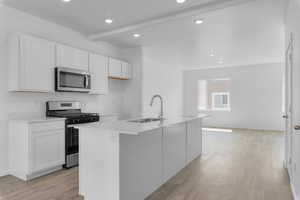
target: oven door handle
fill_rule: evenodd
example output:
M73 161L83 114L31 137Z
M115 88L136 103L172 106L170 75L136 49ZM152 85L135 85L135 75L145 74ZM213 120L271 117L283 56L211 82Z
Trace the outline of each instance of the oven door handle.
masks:
M67 128L71 131L68 131L68 141L69 145L67 146L72 146L73 145L72 136L74 127L69 127Z

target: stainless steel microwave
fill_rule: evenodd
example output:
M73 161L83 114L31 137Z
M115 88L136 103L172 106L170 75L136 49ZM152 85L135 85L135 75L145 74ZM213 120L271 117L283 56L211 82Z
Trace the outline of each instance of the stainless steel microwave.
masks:
M58 67L56 68L55 69L55 90L61 92L89 92L91 88L91 77L90 73L86 71L69 68L62 67Z

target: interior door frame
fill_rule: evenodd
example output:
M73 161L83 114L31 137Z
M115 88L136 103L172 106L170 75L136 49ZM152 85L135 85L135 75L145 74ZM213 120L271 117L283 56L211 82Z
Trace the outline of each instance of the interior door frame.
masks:
M287 169L290 179L290 181L293 181L293 127L293 75L293 44L294 40L291 32L289 43L285 53L285 71L284 76L285 82L284 80L285 87L284 85L285 93L285 111L284 115L285 119L285 166Z

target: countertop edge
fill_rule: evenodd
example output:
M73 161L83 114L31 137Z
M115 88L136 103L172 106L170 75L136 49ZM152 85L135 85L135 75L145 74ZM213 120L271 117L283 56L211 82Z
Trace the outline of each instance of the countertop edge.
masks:
M200 114L202 115L187 117L183 117L173 120L166 120L165 124L158 124L154 122L154 123L143 124L128 122L128 120L123 120L114 122L104 123L101 124L101 122L88 124L75 125L74 127L81 129L96 129L104 131L110 131L125 135L139 135L146 132L162 128L170 127L170 126L191 121L208 117L208 115L204 114Z

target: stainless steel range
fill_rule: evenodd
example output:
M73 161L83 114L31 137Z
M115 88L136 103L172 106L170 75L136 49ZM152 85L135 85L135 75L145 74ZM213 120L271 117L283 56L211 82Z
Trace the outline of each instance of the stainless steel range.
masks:
M50 101L46 103L46 116L51 117L57 117L66 118L65 144L66 160L65 168L70 168L78 166L79 152L79 130L73 126L76 124L79 124L97 122L100 120L99 114L95 113L82 113L81 108L81 103L74 101Z

